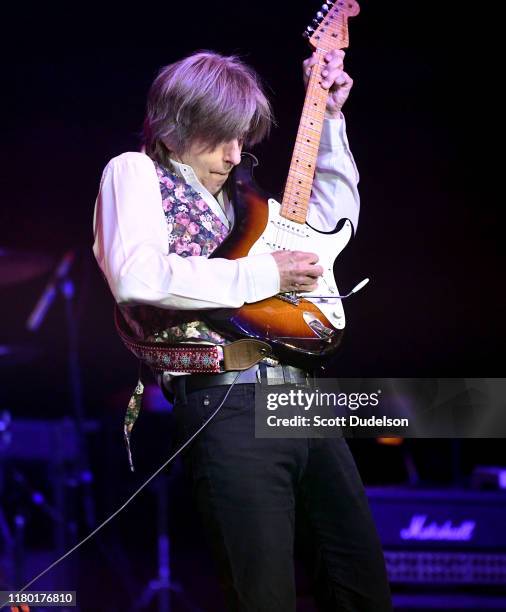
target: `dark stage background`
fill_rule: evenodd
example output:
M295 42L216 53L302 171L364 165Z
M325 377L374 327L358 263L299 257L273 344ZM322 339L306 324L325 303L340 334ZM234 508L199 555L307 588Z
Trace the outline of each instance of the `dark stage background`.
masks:
M268 142L253 150L261 162L255 177L264 188L279 195L286 175L304 94L300 64L309 52L300 35L318 8L318 3L238 2L144 4L127 9L105 4L91 13L82 8L50 9L45 5L14 7L4 26L14 37L4 51L3 168L0 249L40 253L51 259L44 271L22 283L0 283L1 309L0 344L14 352L0 357L0 411L8 411L12 418L40 420L40 431L20 444L31 447L48 422L75 415L69 378L68 333L62 296L57 297L37 333L28 333L24 324L56 265L66 251L74 250L75 318L79 335L79 361L93 480L91 487L96 522L103 519L125 499L168 454L171 426L169 411L154 396L140 420L134 441L139 472L130 475L122 443L121 423L126 402L136 382L137 366L115 335L112 323L112 300L91 254L93 207L102 169L110 158L128 150L138 150L146 91L159 68L199 48L239 54L262 75L278 122ZM360 15L349 22L351 45L345 67L356 83L345 109L349 139L361 176L362 213L357 235L339 259L340 288L348 289L365 276L372 278L368 288L347 302L347 333L343 348L330 367L335 376L478 377L504 376L502 353L505 337L503 286L504 257L499 248L498 201L489 194L491 167L488 143L495 129L492 105L486 98L488 62L482 39L476 45L478 15L462 2L434 9L425 3L395 0L386 3L362 1ZM156 571L156 493L150 488L46 584L78 589L84 610L129 610ZM7 523L19 512L25 516L27 566L37 551L49 550L55 544L51 533L61 522L33 501L33 490L47 491L48 503L55 505L51 456L34 461L13 458L5 442L0 487ZM188 598L207 612L223 609L187 487L176 469L170 485L170 531L174 554L173 569ZM502 440L414 440L410 447L422 485L466 486L476 464L506 464ZM403 483L408 475L402 447L381 447L374 441L353 442L352 446L366 485ZM65 481L73 490L64 521L75 522L78 534L87 534L82 485ZM301 602L307 592L301 577Z

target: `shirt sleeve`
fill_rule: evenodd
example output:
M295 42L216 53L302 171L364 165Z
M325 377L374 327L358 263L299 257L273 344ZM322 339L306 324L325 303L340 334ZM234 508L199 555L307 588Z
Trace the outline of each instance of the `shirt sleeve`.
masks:
M324 120L316 166L316 171L309 206L307 220L310 225L316 229L324 231L332 231L341 218L349 218L356 232L360 207L360 199L357 187L359 179L359 175L348 142L344 115L339 118Z
M117 302L129 304L147 304L170 309L203 309L223 307L237 308L248 302L255 302L277 294L280 290L277 264L271 254L256 255L232 260L194 256L184 258L174 253L168 254L167 224L163 210L157 174L152 160L144 154L131 152L112 159L104 170L95 206L94 221L94 254Z

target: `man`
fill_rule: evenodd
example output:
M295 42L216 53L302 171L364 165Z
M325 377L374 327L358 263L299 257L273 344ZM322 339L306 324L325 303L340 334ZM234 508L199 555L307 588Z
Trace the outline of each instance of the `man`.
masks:
M163 68L150 89L144 126L144 153L126 153L110 161L103 174L95 215L95 255L130 330L139 341L225 345L228 341L202 320L201 311L259 301L283 291L313 291L323 271L316 254L297 251L282 251L230 260L208 257L230 231L235 219L229 196L229 174L240 162L243 145L252 146L267 136L272 119L270 108L255 73L238 59L202 51ZM391 609L382 555L360 478L344 440L256 439L254 433L254 384L259 368L274 368L294 381L307 380L305 371L264 363L242 373L218 414L191 444L185 458L199 506L217 558L229 609L244 612L287 612L295 609L293 554L295 508L297 504L307 518L317 552L319 574L326 588L318 593L322 609L378 612ZM358 175L348 145L341 111L353 83L343 68L344 52L338 51L326 55L321 85L330 91L307 221L320 230L331 230L342 216L357 224L359 201L357 189ZM188 439L223 399L230 388L230 373L201 376L190 370L190 375L163 374L163 383L175 396L174 413L180 437ZM304 62L305 80L316 63L315 55Z

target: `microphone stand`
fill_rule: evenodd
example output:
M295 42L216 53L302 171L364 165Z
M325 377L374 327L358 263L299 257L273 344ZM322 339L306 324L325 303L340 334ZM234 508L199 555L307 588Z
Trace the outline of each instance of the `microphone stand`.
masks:
M95 511L91 488L93 476L90 468L86 442L86 429L84 415L81 372L79 362L79 350L78 327L75 315L74 301L75 289L74 284L70 276L70 271L75 259L75 250L69 250L63 256L32 312L25 326L31 331L35 331L39 328L58 293L64 298L65 308L65 319L68 343L68 355L69 379L74 419L77 432L78 447L77 451L78 481L82 485L84 508L84 516L87 529L92 529L95 525Z
M89 455L86 440L87 427L85 422L81 372L79 360L79 331L75 313L75 286L69 274L76 255L74 250L69 250L63 256L27 321L26 326L30 331L36 331L42 323L45 316L58 294L63 295L65 306L65 321L67 334L68 360L68 372L74 419L77 435L77 453L78 485L82 488L84 517L86 528L90 533L96 527L95 508L92 488L93 480L93 474L90 468ZM107 547L98 540L95 544L109 564L116 572L122 584L123 590L132 596L132 586L124 572L118 572L118 558L114 559ZM57 548L63 553L65 544L63 535L60 531L58 537Z
M173 580L171 569L171 555L169 533L168 529L169 501L168 490L174 475L158 474L158 483L155 483L157 500L157 549L158 573L156 578L150 580L133 607L134 611L146 610L154 598L157 597L157 612L172 612L173 608L172 593L177 596L186 609L192 612L203 612L200 608L191 602L185 595L182 585Z
M75 289L71 277L65 276L60 285L60 291L65 301L65 315L68 339L68 355L69 377L73 408L78 436L78 459L79 481L83 488L84 516L87 529L92 529L95 525L95 511L92 493L93 474L90 468L89 459L86 442L86 428L84 414L81 371L79 361L79 351L78 328L74 310L74 299Z

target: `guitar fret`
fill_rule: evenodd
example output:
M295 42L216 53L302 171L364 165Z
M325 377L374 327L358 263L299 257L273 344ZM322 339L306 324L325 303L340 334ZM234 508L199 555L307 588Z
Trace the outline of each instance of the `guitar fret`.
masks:
M317 157L318 150L311 149L310 151L306 150L300 145L295 152L295 163L297 163L297 160L304 162L315 162Z
M301 191L300 186L295 185L285 186L287 197L293 198L293 199L297 198L297 201L304 201L309 198L311 193L311 189L306 189L305 191Z
M296 152L298 157L304 157L308 159L311 159L316 160L317 158L318 149L314 147L310 146L306 146L301 144L297 147L297 151Z
M302 143L297 143L296 147L294 149L295 156L296 158L298 154L307 156L311 157L312 156L317 157L317 153L318 149L316 149L313 147L309 147L309 149Z
M292 208L298 208L301 210L305 210L307 203L306 198L303 199L298 196L295 196L289 193L287 193L285 198L283 202L283 206L288 205Z
M310 134L313 134L313 137L319 139L321 134L321 131L317 129L314 125L313 121L313 126L304 124L305 123L301 123L300 129L300 133L304 132L305 131Z
M313 172L309 172L309 173L302 168L296 169L294 166L294 168L290 170L289 175L296 174L298 174L302 176L305 180L312 181Z
M286 203L281 210L284 216L289 215L294 215L298 217L303 218L307 215L307 211L305 207L301 207L290 203Z
M311 193L311 189L309 186L304 188L300 185L296 183L291 182L285 186L285 192L288 197L294 197L292 198L298 197L302 201L309 198Z
M313 126L306 126L302 124L298 132L297 137L299 137L302 135L306 135L311 138L315 140L319 141L321 134L321 129L315 129L320 128L323 124L323 121L319 122L317 126L314 126L315 122L313 120Z
M301 147L303 147L305 151L306 150L310 151L314 151L315 155L317 154L319 147L319 145L320 141L315 142L311 142L311 140L304 137L302 140L295 145L294 149ZM309 140L309 142L306 141Z
M293 181L288 180L286 184L285 189L289 190L293 190L296 195L301 195L302 197L310 195L311 191L311 187L308 185L304 185L296 184L299 182Z
M319 142L317 143L311 142L311 138L306 138L303 134L299 134L300 137L295 146L295 148L300 146L317 151L318 151L318 148Z
M316 155L312 156L313 155L308 155L301 151L296 155L296 158L294 164L296 167L300 167L300 164L302 164L309 169L314 169L316 162Z
M321 132L320 128L323 124L324 112L320 111L312 111L312 115L308 117L304 117L305 121L301 125L301 127L305 128L306 124L309 129L313 129L317 132ZM318 113L318 115L315 114Z
M303 209L306 205L305 201L309 198L306 196L302 197L299 195L294 194L296 193L286 192L287 200L290 200L292 204L293 204Z
M302 201L301 203L300 199L295 200L294 198L299 196L290 196L289 194L285 202L285 206L289 206L291 208L297 208L299 211L304 212L306 211L308 200L304 199L303 203Z
M316 115L316 119L318 120L318 116L324 117L324 112L325 108L322 112L318 107L313 107L310 112L315 115ZM308 117L311 118L311 116Z
M316 151L306 151L299 147L299 150L296 152L295 163L309 163L308 166L314 166L316 161L317 157Z
M282 215L286 217L293 217L297 218L304 219L306 215L305 209L291 205L287 205L279 211L283 214Z
M307 202L309 199L312 190L307 190L304 194L295 186L286 186L285 196L286 200L293 200L291 201L296 202L301 206L306 206Z

